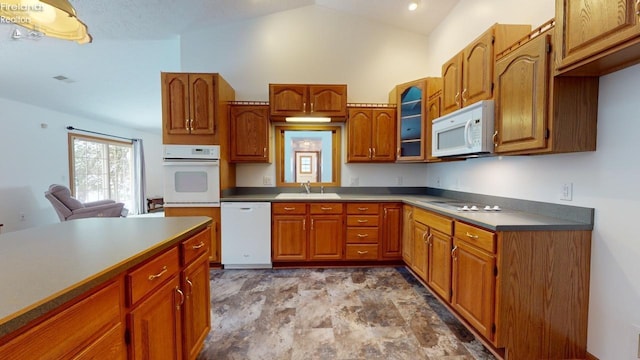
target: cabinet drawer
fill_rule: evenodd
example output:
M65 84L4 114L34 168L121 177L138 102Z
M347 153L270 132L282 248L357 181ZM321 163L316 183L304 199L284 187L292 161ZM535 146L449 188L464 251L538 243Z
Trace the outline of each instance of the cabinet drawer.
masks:
M348 203L347 206L347 214L379 214L379 204L375 203Z
M272 203L272 214L306 214L306 203Z
M357 228L359 227L353 228L351 227L347 229L347 234L346 243L378 243L378 237L379 231L377 227L363 227Z
M445 234L449 235L453 235L453 220L451 219L422 209L416 208L414 211L414 220L422 223Z
M346 244L346 260L374 260L378 258L378 244Z
M477 247L493 253L495 252L495 233L456 221L455 226L455 237Z
M370 227L374 227L379 225L379 215L347 215L347 226L357 226Z
M182 255L182 264L185 265L189 263L197 258L203 254L208 253L210 248L209 244L211 243L211 228L207 227L206 229L186 240L181 243Z
M129 290L129 305L134 304L152 290L156 288L166 280L179 272L179 259L178 248L175 247L170 250L158 256L138 267L127 275Z
M343 210L343 204L339 203L310 203L310 214L342 214Z

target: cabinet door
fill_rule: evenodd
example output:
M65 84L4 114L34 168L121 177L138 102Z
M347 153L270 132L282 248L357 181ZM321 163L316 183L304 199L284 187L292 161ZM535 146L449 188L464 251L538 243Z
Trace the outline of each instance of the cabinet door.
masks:
M298 115L307 112L308 102L308 87L305 85L270 84L269 88L270 92L269 98L271 115L276 116L289 116Z
M372 160L377 161L386 161L393 162L395 159L395 140L396 136L395 132L396 126L396 114L394 109L372 109Z
M556 0L556 8L558 24L558 32L562 39L563 46L559 46L557 50L560 54L560 68L601 53L610 48L640 35L639 4L637 0L605 0L583 1L570 1Z
M493 71L494 65L493 31L488 31L464 49L462 71L463 69L461 99L463 107L479 101L492 98Z
M190 119L190 133L196 135L214 135L216 131L215 120L215 93L214 95L215 84L214 75L210 74L189 74Z
M451 254L452 246L452 237L435 230L431 229L428 244L428 278L427 282L430 287L443 298L447 301L450 301L451 291L451 266L452 258Z
M478 332L489 340L493 340L493 331L495 304L495 256L478 249L456 238L454 239L452 283L452 305Z
M209 261L212 263L221 263L220 251L220 230L221 216L219 207L189 207L185 208L171 207L164 208L165 216L169 217L178 216L207 216L212 218L210 244L210 250Z
M495 127L496 134L494 138L495 152L502 153L545 148L547 144L547 122L548 114L547 107L550 100L548 95L549 77L549 56L548 51L549 35L543 35L532 40L496 62Z
M185 299L184 308L184 351L186 359L196 359L210 330L210 303L209 280L209 265L207 256L202 256L183 271L183 281L182 288L184 292Z
M383 204L382 237L382 258L386 259L391 258L397 259L402 257L402 221L403 217L402 204Z
M230 148L230 160L233 162L269 162L269 127L268 106L252 105L237 105L230 108L230 131L231 135Z
M177 275L130 312L131 350L132 359L182 359L181 305L184 298L180 293L180 283Z
M440 161L440 159L432 156L432 121L437 118L441 116L441 108L442 98L441 94L438 95L428 100L427 107L426 138L426 148L427 160L430 162Z
M422 279L426 281L427 277L427 260L428 262L427 253L427 238L429 234L429 229L426 225L416 221L414 221L414 232L413 243L414 247L413 254L413 264L412 268L416 274L418 274Z
M463 53L458 53L451 59L442 65L442 79L443 83L442 102L441 115L444 115L454 111L460 109L462 105L461 101L462 71L462 63Z
M372 133L372 112L370 109L356 108L350 108L347 124L348 144L347 162L365 162L370 160L372 155L372 146L371 141L374 135Z
M162 73L162 95L163 117L164 131L165 135L178 135L189 134L190 122L190 112L189 91L190 87L189 80L189 75L185 73Z
M291 260L298 260L296 261L306 260L307 256L307 227L305 215L273 215L272 234L272 248L274 261Z
M425 81L417 81L415 82L399 85L397 90L399 95L398 102L398 120L397 129L398 144L397 161L420 161L424 160L425 149L424 132L424 124L425 120L424 107L426 99L425 96Z
M413 238L414 234L413 227L413 206L404 205L403 208L402 231L402 257L404 261L408 266L412 266L413 262Z
M310 260L337 260L342 259L343 241L343 215L312 215L310 218L310 227L309 244Z
M316 116L341 117L344 118L347 114L346 106L347 100L347 89L346 85L309 85L309 99L310 103L307 110L310 116Z

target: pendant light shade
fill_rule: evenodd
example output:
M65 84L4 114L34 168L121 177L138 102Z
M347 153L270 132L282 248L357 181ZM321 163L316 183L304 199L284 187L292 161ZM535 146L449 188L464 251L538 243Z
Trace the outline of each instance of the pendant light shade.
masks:
M81 44L90 43L92 39L88 32L87 26L77 18L75 10L67 0L3 0L0 4L0 16L3 22L10 22L24 27L28 29L40 32L47 36L66 40L75 41Z

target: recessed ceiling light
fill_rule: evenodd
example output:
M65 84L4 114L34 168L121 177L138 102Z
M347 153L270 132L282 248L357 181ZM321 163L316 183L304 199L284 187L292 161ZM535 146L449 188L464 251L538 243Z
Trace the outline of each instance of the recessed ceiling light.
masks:
M409 11L414 11L418 8L420 1L418 0L414 0L409 3L408 8Z

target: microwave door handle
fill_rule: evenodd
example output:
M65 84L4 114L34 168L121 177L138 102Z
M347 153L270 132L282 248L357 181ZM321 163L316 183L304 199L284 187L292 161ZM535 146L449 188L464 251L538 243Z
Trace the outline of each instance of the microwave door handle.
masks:
M465 125L464 134L466 147L471 148L473 144L473 142L471 138L471 133L470 129L472 121L472 118L465 123Z

